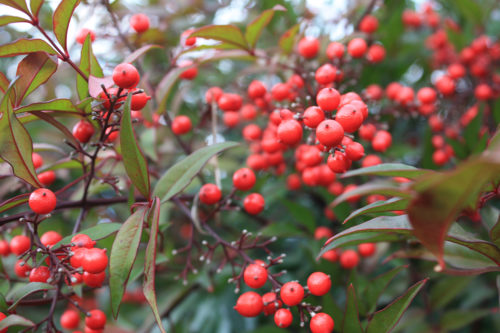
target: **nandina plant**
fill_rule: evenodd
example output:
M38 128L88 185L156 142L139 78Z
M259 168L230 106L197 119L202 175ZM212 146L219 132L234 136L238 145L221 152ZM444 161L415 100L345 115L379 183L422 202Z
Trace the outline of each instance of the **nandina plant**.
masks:
M494 0L415 3L408 1L351 1L339 5L335 19L329 16L333 3L309 1L299 8L295 2L279 1L212 3L156 2L131 9L119 2L0 0L2 37L0 48L0 257L0 331L89 332L278 332L287 330L319 333L342 332L498 332L498 272L500 268L500 43L499 4ZM231 22L236 13L244 13L243 19Z

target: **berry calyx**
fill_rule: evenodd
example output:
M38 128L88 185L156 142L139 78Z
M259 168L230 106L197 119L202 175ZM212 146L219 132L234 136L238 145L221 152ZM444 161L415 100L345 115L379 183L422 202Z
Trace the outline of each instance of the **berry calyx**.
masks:
M30 208L37 214L48 214L52 212L56 206L57 202L56 196L50 189L41 188L31 192L28 203Z

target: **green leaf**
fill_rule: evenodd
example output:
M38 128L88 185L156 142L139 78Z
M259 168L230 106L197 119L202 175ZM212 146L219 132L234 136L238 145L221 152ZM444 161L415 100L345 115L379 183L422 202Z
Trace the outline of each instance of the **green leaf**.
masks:
M46 283L36 282L30 282L12 290L7 296L6 298L13 302L9 308L9 312L16 308L19 302L26 297L32 294L42 291L51 290L55 288L54 286Z
M499 217L497 222L496 223L491 229L489 232L490 239L498 246L500 246L500 217Z
M15 16L2 15L1 17L0 15L0 26L4 26L13 23L29 23L29 21L23 18Z
M10 84L9 80L7 78L4 73L0 72L0 90L4 93L6 92Z
M406 293L398 298L386 307L383 309L375 313L372 318L368 323L366 330L367 333L371 333L390 332L397 324L401 317L422 287L424 286L428 279L424 279L408 289Z
M366 305L367 313L371 313L376 309L377 301L389 284L394 278L397 275L404 269L405 269L409 266L399 266L377 277L368 284L365 290L363 300Z
M286 207L289 213L293 216L296 221L302 225L307 228L307 229L311 234L314 233L315 227L315 218L310 209L304 206L292 201L286 200L282 200L282 202Z
M22 179L37 188L41 186L36 175L32 159L33 146L31 138L29 134L13 113L12 106L9 100L10 94L16 81L13 81L4 96L0 105L0 157L4 159L12 168L14 175Z
M335 206L342 202L343 202L354 196L362 196L370 194L378 194L390 196L395 196L405 198L410 197L409 191L401 186L397 185L392 182L388 181L373 181L375 182L368 183L358 186L350 191L344 192L335 199L331 204L331 206Z
M62 0L54 12L53 19L53 30L56 37L65 52L67 52L67 32L71 18L75 9L79 4L81 0Z
M300 23L297 23L289 29L281 36L279 41L279 45L282 51L287 55L291 53L293 49L293 47L295 43L295 38L300 28Z
M79 67L82 72L87 76L92 75L96 77L103 77L102 69L97 60L93 52L92 47L92 43L90 38L90 34L88 34L82 46L80 63ZM78 95L81 101L88 96L88 83L86 79L80 75L77 75L77 89Z
M120 223L101 223L94 226L78 232L79 234L83 234L88 235L91 239L95 241L107 238L108 237L119 230L123 224ZM71 240L74 235L70 235L66 237L53 246L56 248L61 245L66 244L70 244Z
M60 170L64 169L66 170L77 169L81 169L81 163L75 160L73 160L68 158L64 158L62 159L57 161L53 163L45 165L36 170L39 173L46 171L53 170Z
M473 277L455 276L445 276L432 286L429 296L430 305L436 309L442 309L460 294L463 290L469 286L472 281Z
M474 209L479 195L488 183L499 179L500 157L500 151L487 151L483 154L470 159L453 170L447 172L433 173L421 178L412 186L415 193L408 208L408 213L415 235L430 251L436 255L440 264L444 267L443 256L443 247L448 229L462 211L467 208Z
M125 169L132 182L136 187L146 198L150 198L150 184L148 168L146 160L138 145L134 132L131 119L130 105L132 96L130 93L124 106L121 122L120 135L120 142Z
M4 319L0 321L0 330L6 329L10 327L16 326L20 326L31 327L36 325L31 321L30 320L23 317L15 314L10 314L12 315L9 315Z
M0 0L0 4L3 4L11 7L21 11L27 14L29 14L29 10L26 3L26 0Z
M8 210L16 207L23 204L27 203L29 198L30 193L24 193L26 194L21 194L7 200L6 200L0 204L0 213L2 213Z
M342 323L342 332L347 333L363 333L364 331L362 327L359 319L359 315L357 306L356 295L354 288L352 284L350 284L347 290L347 296L345 312Z
M150 306L158 326L162 333L167 333L163 327L160 315L158 309L156 294L155 281L156 256L157 250L157 243L160 215L160 209L161 203L159 198L155 197L153 204L148 213L148 222L150 229L150 236L146 250L144 269L144 278L143 289L144 295Z
M44 2L44 0L30 0L30 3L31 11L34 17L38 17L39 12Z
M166 75L162 79L157 86L156 93L155 95L157 100L158 106L156 113L159 114L163 113L167 109L167 105L168 99L170 93L180 75L184 72L185 68L176 67L168 71Z
M189 37L199 37L216 40L237 46L239 49L249 50L248 42L246 40L241 31L237 26L231 25L208 25L201 28L195 30Z
M274 8L263 11L259 16L247 25L245 33L245 38L248 43L252 49L255 48L257 42L263 30L271 21L274 15L275 11L287 11L284 7L280 5L276 5Z
M161 47L163 46L150 44L151 45L145 45L138 49L133 52L126 57L123 62L126 63L132 63L147 52L152 49L159 48L163 48Z
M167 170L167 172L160 178L155 187L154 194L162 199L162 203L168 200L185 189L190 184L192 180L201 170L211 157L223 151L236 146L240 144L234 142L224 142L204 147L194 152Z
M374 202L366 206L360 208L351 213L344 221L343 223L346 223L352 219L359 216L369 214L379 213L391 211L403 210L407 208L408 203L408 199L404 199L396 197L389 199L384 201L384 200Z
M20 78L15 82L16 96L16 101L15 106L19 106L24 98L45 82L54 74L57 69L57 57L50 56L43 52L36 52L28 55L20 62L17 68L17 76Z
M5 299L5 297L1 292L0 294L0 312L6 312L8 309L8 305Z
M57 52L46 42L40 39L28 39L22 38L7 44L0 45L0 57L9 57L36 52L45 52L52 55L57 55Z
M416 178L430 172L430 170L420 169L416 168L412 166L398 163L386 163L369 167L361 168L349 171L343 174L341 178L353 177L351 176L368 175L387 176L396 177L403 177L407 178L412 179Z
M33 111L29 113L31 113L35 115L39 118L45 121L53 126L58 129L65 136L66 140L67 140L73 144L77 149L79 151L81 150L81 146L79 141L77 140L76 139L66 126L61 123L54 118L51 114L43 112L37 112Z
M473 23L477 25L481 25L483 21L483 12L481 8L477 3L472 0L456 0L451 2L458 10L463 16Z
M493 313L491 309L469 309L465 310L451 310L446 312L442 315L440 323L440 327L447 331L458 330L467 326L477 320Z
M115 319L118 316L119 310L131 270L136 258L141 238L146 211L145 207L140 207L124 222L117 234L112 246L109 264L109 270L111 306Z
M34 103L16 108L14 112L18 113L34 111L50 111L68 113L73 113L79 117L83 114L72 102L71 100L67 99L55 99L47 101Z

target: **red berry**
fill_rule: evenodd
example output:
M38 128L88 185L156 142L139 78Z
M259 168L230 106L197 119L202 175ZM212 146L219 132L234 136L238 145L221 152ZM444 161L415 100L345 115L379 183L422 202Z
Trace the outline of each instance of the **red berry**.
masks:
M434 103L436 100L437 96L436 92L433 88L427 87L423 87L418 91L417 95L417 99L423 104L427 104Z
M343 152L336 150L333 155L329 155L327 162L328 167L334 172L337 173L342 173L346 172L349 168L350 166L350 162L346 155Z
M263 311L265 315L269 315L273 314L282 306L282 302L281 301L277 299L277 295L273 292L268 292L262 296L262 298L264 306Z
M319 142L323 145L327 147L334 147L341 143L344 136L344 130L340 123L334 120L330 119L326 119L319 124L316 129L316 137Z
M208 89L205 94L205 99L207 103L211 104L213 99L216 102L218 102L219 98L223 95L224 92L223 91L220 87L212 87Z
M288 145L294 145L301 141L302 137L303 131L302 127L299 122L293 119L289 119L281 122L278 127L277 132L278 137L280 141Z
M455 63L448 66L448 72L449 76L453 79L457 79L462 77L465 76L466 72L466 70L464 66L462 64L458 63Z
M441 166L445 165L448 161L449 160L449 156L444 150L440 149L435 151L434 152L432 156L433 161L436 165Z
M61 326L65 329L72 330L70 329L75 329L79 326L80 316L78 311L69 309L71 310L67 310L61 315L60 322Z
M106 316L104 312L98 309L95 309L90 311L89 312L90 315L85 318L85 325L90 328L94 330L104 329L106 322Z
M335 67L328 63L318 68L315 74L315 78L318 83L324 85L326 85L335 81L337 70Z
M261 81L255 80L250 83L250 84L247 91L248 92L248 96L252 99L260 98L266 95L267 89L265 85Z
M353 161L357 161L361 159L364 155L364 148L360 143L356 142L352 142L346 146L345 152L347 157L348 158Z
M239 297L234 308L239 314L245 317L255 317L261 313L264 306L263 301L261 296L255 292L250 291L242 294Z
M329 292L329 291L331 287L331 281L330 276L322 272L314 272L309 276L307 281L307 285L311 294L315 295L316 296L322 296Z
M359 129L364 119L362 112L355 107L350 104L348 104L339 109L336 115L335 119L338 124L340 124L344 131L347 132L352 133Z
M52 170L47 170L49 171L41 172L41 173L37 175L38 179L43 186L50 186L55 180L56 176L54 171Z
M436 82L436 87L442 95L447 96L452 95L455 91L455 82L448 76L441 76Z
M248 141L253 141L257 140L261 137L262 133L262 131L258 125L254 124L250 124L246 126L245 126L243 130L243 137Z
M372 33L376 31L378 27L378 21L376 17L372 15L368 15L364 16L359 25L359 29L363 32L368 33Z
M83 119L74 125L72 133L73 135L79 142L83 143L87 143L90 139L94 133L94 128L91 123Z
M291 281L292 282L288 282L283 285L280 291L280 296L285 305L292 306L298 305L303 299L304 295L304 290L302 286L297 282Z
M200 201L205 204L211 205L216 203L219 202L222 197L222 193L218 186L214 184L205 184L200 188L199 195Z
M396 97L396 101L398 101L401 105L406 106L414 101L414 92L412 88L406 86L402 86L399 90L399 91Z
M365 90L365 94L367 98L377 101L381 99L383 96L383 91L381 87L379 85L375 84L370 84L372 85L367 86Z
M140 76L138 71L132 64L128 63L121 63L115 67L113 71L112 78L114 82L117 86L121 88L126 89L134 88L138 84L140 80Z
M240 116L238 112L233 111L223 112L223 122L227 127L232 128L237 126L240 120Z
M324 239L324 238L328 239L332 237L334 234L332 230L330 228L322 226L320 226L315 229L314 238L317 240Z
M132 15L130 19L130 24L133 29L138 33L142 33L148 30L150 26L150 22L149 17L144 14L140 13L138 14Z
M34 168L37 169L43 165L43 159L41 155L37 153L32 153L32 159Z
M386 55L386 53L385 49L382 45L378 44L372 44L368 49L366 57L369 62L374 63L378 63L384 60Z
M184 41L184 45L187 46L193 46L196 42L196 37L189 37L194 31L194 29L188 29L181 34L181 39L185 40Z
M83 257L82 262L82 267L84 271L95 274L99 273L105 270L108 264L108 258L105 249L91 248L93 249L87 249Z
M257 115L257 111L255 107L251 104L246 104L241 108L240 113L241 117L246 120L251 120L255 119Z
M312 333L329 333L333 332L334 326L334 321L331 317L331 316L325 313L316 313L311 319L310 324L310 328Z
M361 126L360 127L358 133L363 140L371 141L373 138L376 132L376 127L372 124L366 124Z
M368 257L372 256L375 252L376 251L376 247L374 243L363 243L358 245L358 250L359 254L363 257Z
M139 111L143 109L151 98L152 97L148 96L145 92L142 92L138 93L132 94L131 101L131 110L134 111ZM137 89L132 89L128 92L132 93L138 91Z
M274 321L277 326L281 328L286 328L290 326L293 320L292 312L288 309L280 309L275 313L274 317Z
M351 269L357 266L359 262L359 257L357 253L353 250L348 249L350 250L345 250L340 256L340 263L343 268L347 269Z
M303 115L303 121L305 125L311 128L315 128L325 119L325 115L322 109L320 108L315 106L311 106L306 109Z
M301 184L300 177L296 174L292 174L287 177L287 188L290 190L297 190L300 188Z
M49 232L45 232L40 238L41 243L45 246L48 247L49 247L56 244L57 243L63 238L58 232L54 231L47 231Z
M343 57L345 50L345 48L343 44L337 42L333 42L329 44L326 51L326 54L329 59L338 59Z
M303 57L308 59L316 57L317 54L319 50L320 46L319 40L317 38L309 37L304 37L299 41L298 46L298 53Z
M278 101L282 101L288 98L290 94L290 87L288 84L284 83L277 83L272 87L271 91L271 95L274 100Z
M91 30L86 28L82 28L78 33L75 39L77 43L83 45L88 35L90 35L90 39L92 43L95 39L95 33Z
M476 86L474 93L475 93L475 97L479 100L487 100L493 97L493 91L491 87L487 84L483 83Z
M50 189L41 188L31 192L28 203L30 208L37 214L48 214L52 212L56 206L57 200L55 195Z
M22 254L27 251L31 248L31 242L29 237L23 235L19 235L13 237L10 242L10 248L13 254L17 255L17 256Z
M84 247L82 248L76 248L72 250L73 253L70 258L70 265L75 268L77 268L82 267L83 261L86 255L88 249Z
M0 240L0 255L4 257L9 255L11 252L10 246L8 241L4 240Z
M17 276L21 278L26 278L31 270L32 269L30 265L27 264L24 260L20 259L19 259L14 266L14 271Z
M362 167L367 167L377 165L382 163L382 161L379 156L373 155L368 155L363 159L362 163Z
M265 206L265 202L264 198L261 194L257 193L252 193L245 197L243 204L245 211L250 214L253 215L260 214L258 213L262 212Z
M48 267L44 266L40 266L32 269L29 275L29 281L32 282L41 282L46 283L50 277L50 272Z
M382 152L386 152L387 148L391 146L392 142L392 137L390 133L386 131L382 130L378 131L377 131L372 141L372 146L375 151Z
M348 45L347 50L350 55L354 58L358 58L362 57L365 53L367 48L367 45L365 40L361 38L355 38L349 42Z
M187 80L192 80L196 77L198 73L198 69L197 68L191 60L185 60L180 62L179 61L178 67L182 68L185 67L189 67L180 74L180 78Z
M223 93L219 98L217 102L219 107L222 111L237 111L241 108L242 104L243 101L241 96L237 94L229 93Z
M244 271L243 277L246 284L251 288L257 289L263 287L266 282L268 277L267 270L264 266L260 264L255 263L247 266Z
M71 238L71 243L74 244L73 249L80 248L93 248L96 243L96 242L91 239L88 235L84 234L77 234Z
M256 179L255 173L250 169L248 168L242 168L238 170L233 174L233 185L239 190L245 191L249 190L255 185Z
M182 115L175 117L172 122L172 130L174 134L178 135L182 135L187 133L191 131L192 125L190 118L186 116Z
M84 272L82 278L83 282L88 286L92 288L97 288L101 287L106 277L106 273L104 271L96 274L93 274L88 272Z
M338 91L336 89L332 88L322 88L318 93L316 97L316 101L319 107L324 111L334 111L339 106L340 100L340 95Z

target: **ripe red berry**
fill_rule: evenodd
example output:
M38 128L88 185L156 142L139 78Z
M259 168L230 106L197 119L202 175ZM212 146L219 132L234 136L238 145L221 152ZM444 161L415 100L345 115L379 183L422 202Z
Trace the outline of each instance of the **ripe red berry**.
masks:
M194 31L194 29L187 29L189 30L185 30L181 35L181 40L184 40L184 45L187 46L194 46L192 45L196 44L196 37L189 37Z
M78 122L77 122L73 128L72 133L75 138L80 142L83 143L87 143L90 139L94 133L94 128L91 123L83 119Z
M345 132L352 133L359 129L364 119L362 112L355 107L349 104L340 108L337 113L335 119L341 126Z
M56 244L57 243L63 238L58 232L54 231L46 231L40 238L40 240L43 245L47 247L49 247Z
M297 190L299 189L301 185L301 181L299 176L296 174L292 174L287 177L287 189L290 190Z
M31 243L30 238L24 235L19 235L13 237L10 242L10 248L13 254L17 255L17 256L22 254L31 248Z
M351 269L357 266L359 262L359 257L357 253L353 250L348 249L343 252L340 256L340 263L343 268L347 269Z
M268 277L267 270L263 265L256 263L247 266L244 271L243 277L246 284L251 288L257 289L263 287L266 282Z
M32 159L34 168L37 169L43 165L43 159L41 155L37 153L32 153Z
M434 163L439 166L443 166L444 165L448 162L449 158L449 155L444 150L440 149L433 152L432 157Z
M239 297L234 308L239 314L245 317L255 317L261 313L264 306L263 301L261 296L255 292L250 291L242 294Z
M319 124L316 129L316 137L319 142L323 145L327 147L334 147L341 143L344 136L344 130L340 123L334 120L330 119L326 119Z
M55 180L56 176L54 171L52 170L48 170L37 175L38 179L43 186L50 186Z
M382 45L378 44L372 44L368 49L366 57L369 62L374 63L378 63L384 60L386 55L386 53L385 49Z
M243 101L241 96L237 94L229 93L223 93L219 98L217 102L219 107L222 111L237 111L241 108L242 104Z
M92 288L97 288L101 287L106 277L106 273L104 271L96 274L93 274L88 272L84 272L82 276L82 279L84 283L88 286Z
M184 115L180 115L175 117L172 122L172 130L174 134L178 135L182 135L187 133L191 131L192 125L190 118Z
M9 255L11 252L10 246L8 241L4 240L0 240L0 255L4 257Z
M354 58L358 58L362 57L365 53L367 49L367 44L365 40L361 38L355 38L349 42L348 45L347 50L350 55Z
M82 260L82 267L84 271L95 274L99 273L105 270L108 264L108 257L105 249L91 248L93 249L87 249L85 253Z
M378 21L376 17L372 15L368 15L364 16L359 25L359 29L363 32L368 33L372 33L376 31L378 27Z
M282 101L286 99L290 96L290 87L288 84L284 83L276 83L271 89L271 95L274 100L278 101Z
M78 33L75 38L76 42L82 45L83 45L88 35L90 35L90 39L92 43L94 41L96 37L94 32L91 30L86 28L82 28Z
M263 311L265 315L269 315L273 314L282 306L282 302L281 301L277 299L277 295L273 292L268 292L262 296L263 304L264 304Z
M17 276L21 278L26 278L31 271L31 266L27 264L24 260L20 259L19 259L14 266L14 271Z
M334 235L333 231L329 228L324 226L320 226L316 228L314 234L314 238L317 240L324 239L324 238L328 239Z
M130 24L133 29L138 33L142 33L148 30L150 26L150 22L149 18L145 14L139 13L140 14L135 14L131 16L130 20Z
M78 311L70 309L71 310L67 310L61 315L60 322L61 326L65 329L72 330L70 329L75 329L79 326L80 316Z
M367 167L377 165L382 163L382 161L379 156L373 155L368 155L363 159L362 163L362 167Z
M294 145L301 141L303 133L303 129L299 122L293 119L288 119L290 120L285 120L280 123L277 130L277 134L280 141L288 145Z
M223 95L224 92L223 91L220 87L216 87L216 86L208 89L205 94L205 101L210 104L213 100L216 102L218 102L219 98Z
M343 152L336 150L333 155L329 155L327 162L328 167L334 172L337 173L342 173L346 172L349 168L350 166L350 162L346 155Z
M261 194L257 193L252 193L245 197L243 204L245 211L250 214L253 215L260 214L258 213L262 212L265 206L265 202L264 198Z
M95 309L90 311L89 312L90 315L85 318L85 325L90 328L94 330L99 330L104 328L106 323L106 316L104 312L98 309Z
M331 262L335 262L338 260L339 256L338 252L335 250L330 250L326 252L322 255L322 258Z
M223 113L223 122L227 127L232 128L237 126L240 120L240 116L238 112L230 111Z
M205 204L211 205L216 203L219 202L222 197L222 193L218 186L214 184L205 184L200 188L199 195L200 201Z
M384 130L379 130L381 131L377 131L372 141L372 146L374 150L380 152L384 152L391 146L392 142L392 137L390 133Z
M374 243L363 243L358 245L358 250L359 254L363 257L368 257L372 256L375 252L376 251L376 247Z
M436 101L437 95L436 91L432 88L428 87L423 87L418 91L417 95L417 99L423 104L428 104L433 103Z
M77 234L72 237L71 242L71 243L75 245L71 248L73 249L80 248L93 248L96 243L96 242L91 239L88 235L84 234Z
M126 89L134 88L138 84L140 80L140 76L138 71L132 64L128 63L121 63L115 67L113 71L112 78L114 82L117 86L121 88Z
M266 94L267 90L266 86L261 81L255 80L250 83L247 90L248 94L248 95L251 99L255 99L263 97Z
M281 328L286 328L290 326L293 320L292 312L288 309L280 309L275 313L274 317L274 321L277 326Z
M367 86L365 90L365 96L370 99L377 101L381 99L383 96L383 89L379 86L381 85L374 84L370 84L372 85Z
M359 131L358 133L363 140L370 141L372 140L376 132L376 127L372 124L365 124L361 126L360 125Z
M305 125L311 128L315 128L325 119L325 115L322 109L320 108L315 106L311 106L306 109L303 115L303 121Z
M41 282L46 283L50 277L50 272L48 267L44 266L40 266L32 269L29 275L29 281L32 282Z
M483 83L478 85L477 85L474 91L475 97L479 100L487 100L493 97L493 92L492 88L487 84Z
M255 185L256 179L255 173L250 169L248 168L242 168L238 170L233 174L233 185L239 190L245 191L249 190Z
M334 326L334 321L331 317L331 316L325 313L316 313L311 319L310 324L310 328L312 333L329 333L333 332Z
M187 80L192 80L196 77L198 73L198 69L197 68L191 60L185 60L180 62L179 62L178 66L181 68L185 67L189 67L180 74L180 78Z
M255 119L257 115L257 111L253 104L246 104L241 108L240 113L241 117L245 120L251 120Z
M142 92L138 93L132 94L131 101L131 110L134 111L139 111L143 109L151 98L152 97L148 96L145 92ZM136 88L129 90L129 93L132 93L138 91Z
M298 46L298 53L303 57L308 59L316 57L320 47L320 44L318 39L313 37L304 37L299 41Z
M331 281L330 276L322 272L314 272L309 276L307 281L307 285L311 294L315 295L316 296L322 296L329 292L329 291L331 287Z
M356 142L352 142L346 146L345 152L347 157L348 158L353 161L357 161L361 159L364 155L364 148L360 143Z
M70 260L70 265L75 268L77 268L82 267L83 261L88 249L86 248L74 248L76 249L72 249L73 254L71 255Z
M338 59L343 57L345 50L345 48L343 44L337 42L333 42L328 45L326 52L327 57L332 60L337 58Z
M288 282L283 285L280 291L280 296L282 300L286 305L290 306L294 306L299 304L302 300L304 296L304 290L302 286L297 282L291 281L292 282Z
M262 135L262 131L258 125L254 124L250 124L246 126L245 126L242 133L244 138L248 141L254 141L260 139L261 135Z
M336 89L332 88L322 88L318 93L316 97L316 101L319 107L324 111L334 111L339 106L340 100L340 94Z
M37 214L48 214L52 212L56 206L57 200L55 195L50 189L41 188L31 192L28 203L30 208Z
M316 80L319 84L326 85L335 81L337 70L335 67L328 63L323 65L316 70L315 77Z
M436 87L442 95L447 96L448 96L452 95L455 91L455 82L448 76L441 76L436 82Z

